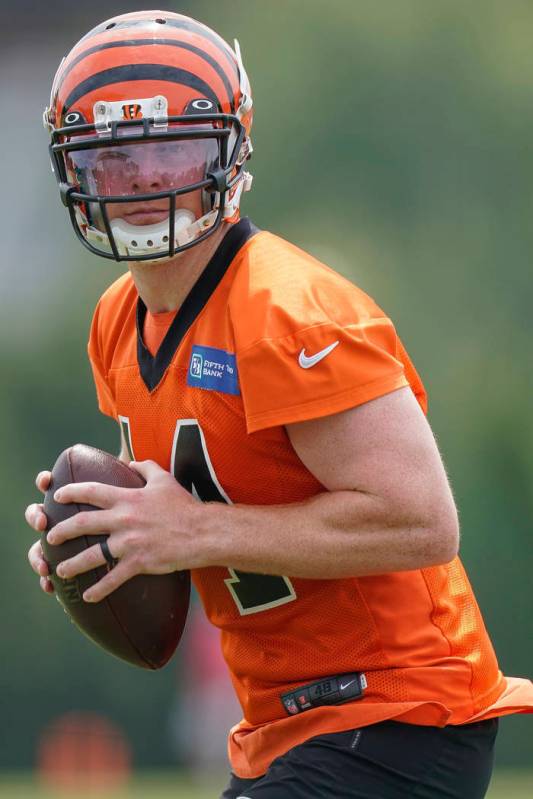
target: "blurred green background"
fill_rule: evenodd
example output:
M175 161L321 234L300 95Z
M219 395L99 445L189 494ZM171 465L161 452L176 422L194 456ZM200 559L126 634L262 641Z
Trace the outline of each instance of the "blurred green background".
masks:
M96 793L76 792L85 799L157 799L214 799L219 796L221 781L213 779L197 781L185 778L178 773L144 772L125 789L108 793ZM486 799L531 799L531 780L529 775L505 771L495 774L488 792ZM5 799L57 799L58 795L57 791L40 790L37 784L21 777L14 779L0 779L0 798ZM59 793L61 799L70 794ZM324 799L335 799L335 797L324 797Z
M393 320L429 391L431 421L447 466L462 519L462 555L504 671L517 676L533 675L532 524L533 433L531 407L533 191L533 4L525 1L393 0L197 0L159 5L203 20L231 42L238 37L255 96L253 188L243 207L258 225L294 241L349 277L375 298ZM164 768L180 762L169 733L171 710L180 682L180 656L161 673L143 673L113 660L82 639L53 601L43 597L25 559L32 535L23 520L24 505L38 498L32 480L39 469L49 467L63 448L79 440L115 452L119 435L112 422L98 414L85 349L90 316L101 291L121 272L120 266L88 254L75 239L50 171L41 116L59 60L90 27L115 14L144 7L145 3L94 2L81 6L63 0L42 5L23 0L16 6L0 5L0 98L2 114L1 270L0 361L3 389L0 395L1 476L7 567L1 582L2 621L0 771L32 768L39 733L52 718L71 709L101 711L126 731L137 767ZM502 722L496 762L499 769L533 766L533 718L515 717Z

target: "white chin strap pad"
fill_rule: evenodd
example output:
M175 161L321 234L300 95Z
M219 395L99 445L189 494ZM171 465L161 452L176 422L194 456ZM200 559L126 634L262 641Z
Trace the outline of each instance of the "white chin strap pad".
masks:
M169 222L168 218L159 223L148 225L133 225L119 217L109 222L117 249L120 255L130 256L169 253ZM216 193L213 209L197 220L191 211L178 208L175 212L175 246L181 247L193 241L215 224L220 202L220 195ZM238 209L242 193L250 190L253 176L244 171L231 197L226 196L223 219L231 218ZM87 226L87 220L77 211L78 223L84 227L87 240L97 246L103 244L110 246L108 236L95 226Z
M135 255L135 254L144 255L169 250L169 223L168 218L159 223L148 225L133 225L120 218L116 218L109 223L112 230L114 239L120 254ZM175 233L176 243L180 246L182 235L195 221L195 216L190 210L178 209L175 213Z

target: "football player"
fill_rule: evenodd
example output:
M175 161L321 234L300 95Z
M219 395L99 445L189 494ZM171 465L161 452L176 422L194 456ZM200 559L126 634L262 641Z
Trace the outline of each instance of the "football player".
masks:
M237 42L233 48L205 25L175 13L149 11L118 16L95 27L77 44L58 68L44 122L51 135L50 153L60 193L81 244L102 257L126 262L128 269L100 298L93 320L88 347L100 409L119 423L123 457L147 480L144 489L126 490L95 483L65 486L56 494L57 501L87 503L102 509L78 515L53 527L47 537L54 545L76 536L110 532L107 552L98 544L59 565L58 574L65 579L110 561L108 574L83 595L86 602L98 602L135 574L190 569L210 621L221 630L222 648L244 716L228 735L232 777L222 796L226 799L323 799L327 797L483 797L489 784L498 716L533 710L533 685L526 679L503 677L460 558L457 512L436 443L427 422L425 389L389 318L366 294L316 259L239 215L241 196L252 184L246 165L251 152L252 94ZM39 542L28 555L46 593L53 591ZM36 532L47 525L41 504L31 504L25 515ZM36 486L45 491L51 473L41 472Z

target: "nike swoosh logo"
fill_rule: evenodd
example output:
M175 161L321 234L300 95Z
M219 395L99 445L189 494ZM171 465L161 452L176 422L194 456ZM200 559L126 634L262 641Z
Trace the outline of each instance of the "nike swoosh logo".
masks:
M330 353L340 342L339 339L333 343L312 356L305 356L305 348L301 350L298 360L299 366L305 369L310 368L318 363Z
M340 690L344 690L356 681L355 679L345 684L340 683Z

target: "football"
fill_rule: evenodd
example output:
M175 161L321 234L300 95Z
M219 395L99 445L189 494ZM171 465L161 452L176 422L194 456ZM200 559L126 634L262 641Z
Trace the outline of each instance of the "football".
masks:
M114 456L86 445L77 444L62 452L53 467L51 482L44 500L44 510L49 524L41 539L44 557L50 569L50 576L58 599L71 619L82 632L102 648L119 658L142 668L158 669L165 665L174 653L183 632L188 611L190 595L190 572L184 571L163 575L137 575L125 583L100 602L87 604L82 598L84 591L103 577L110 567L106 564L70 579L63 580L55 572L59 563L106 539L107 534L82 536L57 545L48 544L45 533L58 523L81 511L92 511L98 509L89 505L65 504L56 503L53 498L54 492L66 484L78 482L99 482L126 488L141 488L144 484L143 478Z

